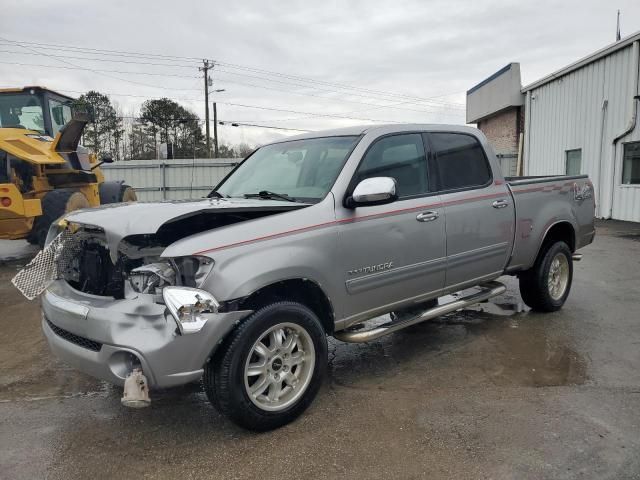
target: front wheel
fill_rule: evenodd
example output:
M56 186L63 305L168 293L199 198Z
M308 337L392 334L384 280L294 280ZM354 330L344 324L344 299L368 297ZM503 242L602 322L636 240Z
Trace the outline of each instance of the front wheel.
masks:
M233 331L206 366L203 379L206 394L215 406L235 423L250 430L263 431L274 429L293 421L311 404L320 387L327 367L327 344L325 332L317 316L305 306L294 302L276 302L262 308L251 315Z
M548 246L540 255L531 269L521 274L520 279L520 291L523 301L534 310L545 312L557 311L563 306L569 294L572 282L573 272L572 252L566 243L559 241Z

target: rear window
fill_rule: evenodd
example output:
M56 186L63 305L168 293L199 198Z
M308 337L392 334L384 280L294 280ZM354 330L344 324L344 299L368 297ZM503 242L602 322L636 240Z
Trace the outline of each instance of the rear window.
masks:
M431 133L430 137L435 155L435 159L439 176L441 190L451 190L483 186L487 184L491 178L491 174L488 163L481 146L477 139L471 135L452 133Z

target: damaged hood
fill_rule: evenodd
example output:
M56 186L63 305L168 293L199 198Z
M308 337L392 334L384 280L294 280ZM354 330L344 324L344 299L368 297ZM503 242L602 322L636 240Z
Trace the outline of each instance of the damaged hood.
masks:
M105 233L112 260L116 260L118 247L122 239L131 235L154 234L164 225L176 221L203 214L211 214L249 212L283 212L298 209L309 205L302 203L262 199L218 198L208 198L199 200L184 200L153 202L140 202L106 205L95 208L81 210L67 214L64 218L69 222L102 229ZM190 236L191 232L185 232L184 237Z

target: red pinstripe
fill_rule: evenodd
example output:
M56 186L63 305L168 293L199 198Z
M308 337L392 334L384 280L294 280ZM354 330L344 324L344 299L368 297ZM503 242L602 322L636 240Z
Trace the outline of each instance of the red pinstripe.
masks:
M475 200L504 197L504 193L488 194L461 198L444 202L437 202L404 209L399 209L373 214L366 215L359 217L339 219L290 230L267 235L251 239L202 250L194 253L196 255L212 252L228 248L245 245L262 241L278 238L289 235L306 232L317 229L345 223L352 223L401 214L409 212L432 208L449 206Z

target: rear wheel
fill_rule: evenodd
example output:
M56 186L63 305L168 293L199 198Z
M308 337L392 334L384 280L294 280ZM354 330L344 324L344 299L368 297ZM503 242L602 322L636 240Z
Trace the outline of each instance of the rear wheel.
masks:
M44 197L41 202L43 214L35 219L32 230L27 239L30 243L39 245L42 249L44 245L48 231L52 223L65 214L77 210L90 207L89 202L82 192L71 189L59 189L48 192Z
M537 311L550 312L559 310L565 302L569 294L572 282L573 271L572 252L566 243L560 241L549 245L540 255L533 267L520 275L520 292L523 300L528 306Z
M250 430L263 431L274 429L293 421L307 408L316 396L326 371L327 359L327 343L325 333L318 317L306 306L293 302L276 302L262 308L251 315L233 331L206 366L203 379L206 394L219 411L227 416L235 423Z
M103 204L107 204L137 201L137 197L134 189L126 184L119 182L112 181L110 182L105 182L99 185L100 203Z

